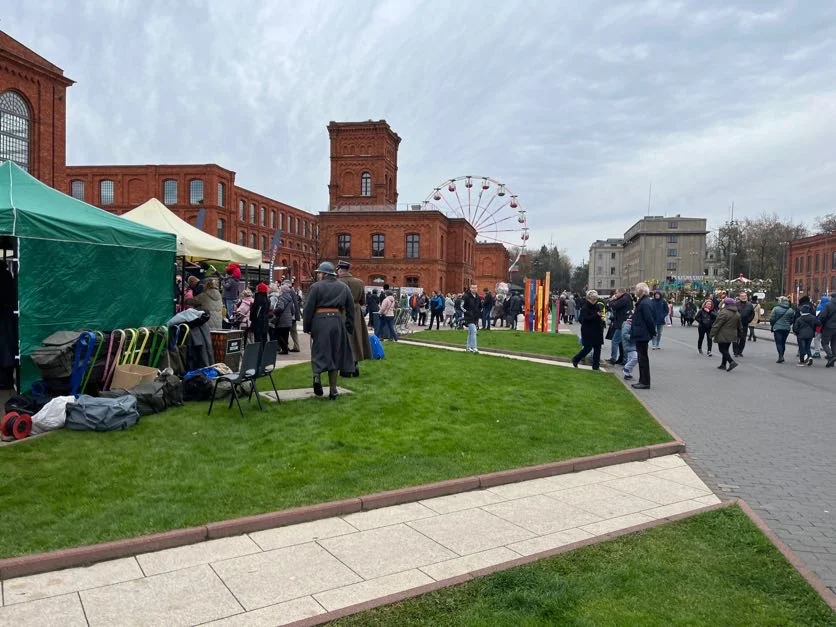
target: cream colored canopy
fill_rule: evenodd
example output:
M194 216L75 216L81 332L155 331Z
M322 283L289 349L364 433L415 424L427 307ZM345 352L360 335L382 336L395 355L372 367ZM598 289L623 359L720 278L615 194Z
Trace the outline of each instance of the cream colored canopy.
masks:
M230 243L208 234L193 226L181 219L156 198L152 198L141 205L121 216L130 221L162 231L175 234L177 241L177 255L198 259L236 262L243 265L258 266L263 264L262 251Z

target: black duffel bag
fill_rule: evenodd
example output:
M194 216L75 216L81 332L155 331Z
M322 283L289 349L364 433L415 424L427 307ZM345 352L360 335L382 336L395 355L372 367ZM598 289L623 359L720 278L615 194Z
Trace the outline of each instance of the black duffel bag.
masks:
M137 404L136 396L126 395L115 398L97 398L85 395L80 395L77 400L66 405L66 425L68 429L77 430L108 431L125 429L133 426L139 421L139 414L136 408Z

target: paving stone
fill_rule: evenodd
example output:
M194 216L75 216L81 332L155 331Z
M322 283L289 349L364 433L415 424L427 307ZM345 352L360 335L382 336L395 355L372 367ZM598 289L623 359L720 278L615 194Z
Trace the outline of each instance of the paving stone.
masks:
M627 477L659 471L659 467L646 461L634 461L600 468L599 471L616 477Z
M404 524L399 524L318 541L320 545L365 579L372 579L456 557L451 551Z
M250 538L245 535L206 541L194 544L140 555L136 558L145 574L149 576L190 567L257 552L261 550Z
M343 519L354 527L362 531L438 515L434 511L419 503L415 502L375 509L344 516Z
M140 578L144 576L135 559L131 557L103 562L86 567L72 568L6 580L3 583L3 600L5 605L9 605L51 597Z
M568 504L560 502L543 494L483 507L485 511L513 523L538 535L544 535L598 521L600 517Z
M250 533L249 537L265 551L300 544L308 543L319 539L333 537L350 533L354 533L358 530L340 518L335 517Z
M705 507L705 505L695 500L687 500L647 510L644 510L640 513L655 519L659 519L699 509Z
M573 528L542 536L537 537L508 545L508 548L524 556L531 555L577 542L594 537L592 534L579 528Z
M206 624L215 627L272 627L289 623L322 614L326 611L313 597L307 596L219 620Z
M588 485L613 479L612 475L607 474L595 469L575 473L571 473L521 482L490 487L489 491L494 493L507 500L548 493L555 491Z
M691 499L694 501L701 504L703 506L708 506L718 504L722 502L717 496L712 494L708 496Z
M679 467L671 468L652 473L652 476L702 490L710 494L710 490L701 478L688 466L681 466Z
M0 607L0 625L11 627L42 627L52 625L64 627L87 627L88 624L79 598L77 593L73 593L39 600Z
M505 547L501 547L485 551L422 567L421 570L435 580L442 580L498 564L511 561L518 558L519 554Z
M408 523L409 525L423 534L460 555L468 555L533 537L533 533L481 509L471 509Z
M212 565L223 582L235 595L247 611L357 582L361 578L320 546L313 542L225 560Z
M625 528L644 523L653 522L655 519L649 516L638 513L634 513L623 516L617 517L583 526L581 529L596 536L620 530Z
M648 463L652 464L661 468L674 468L682 466L687 466L687 464L678 453L677 455L670 455L652 458L647 459Z
M312 388L301 388L295 389L279 390L279 398L282 402L299 400L303 400L311 398L320 398L315 395ZM275 392L271 391L260 392L261 397L269 400L275 402ZM351 390L338 386L337 388L339 395L348 394L352 394ZM327 383L326 388L327 391Z
M595 484L551 493L549 497L587 511L603 519L621 516L658 506L658 503L619 491L601 484Z
M431 578L418 570L411 570L393 574L328 591L314 595L315 599L329 611L335 610L352 605L433 583Z
M79 592L90 627L101 625L140 626L180 626L193 625L225 617L241 612L242 608L222 582L207 564L155 576Z
M622 478L607 482L601 485L608 487L664 505L699 497L711 495L708 488L696 488L666 480L650 475L641 475Z
M500 502L504 499L494 491L490 490L474 490L471 491L419 501L421 504L440 514L445 514L490 504Z

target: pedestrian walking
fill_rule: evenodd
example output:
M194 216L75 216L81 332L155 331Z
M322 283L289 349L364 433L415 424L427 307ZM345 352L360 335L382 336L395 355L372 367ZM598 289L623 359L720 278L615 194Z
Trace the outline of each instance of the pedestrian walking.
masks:
M656 331L652 341L652 350L661 350L660 344L663 330L666 324L666 319L668 316L668 305L663 296L661 290L655 290L651 303L653 311L653 315L654 323L656 327Z
M748 340L752 343L757 341L755 330L760 321L762 309L757 295L753 295L750 301L752 304L754 311L754 315L748 326Z
M822 328L821 335L821 342L827 358L826 368L832 368L836 362L836 291L830 294L830 298L817 317Z
M811 346L812 341L815 335L815 330L818 323L813 307L808 296L802 296L799 302L798 314L793 323L793 331L796 335L799 352L799 361L798 366L813 366L813 360Z
M360 376L359 365L360 361L371 359L371 349L367 326L361 309L366 304L364 282L360 279L353 276L350 271L350 262L343 260L339 260L337 267L338 280L346 285L350 290L354 304L354 318L353 331L350 340L354 361L354 368L350 375L356 377Z
M429 302L430 316L429 328L431 331L434 321L436 325L436 330L439 330L441 324L445 306L445 301L440 292L434 290Z
M466 347L466 352L478 353L477 338L477 325L482 316L481 300L477 292L478 286L472 283L469 290L464 293L462 299L462 308L464 316L464 320L468 331Z
M624 364L624 356L619 354L621 348L621 340L622 328L624 321L628 318L632 311L633 302L629 294L622 288L618 288L608 304L608 309L612 317L612 322L610 326L612 334L611 341L611 354L608 362L613 365L618 364Z
M366 298L366 306L370 324L376 336L379 336L380 327L379 322L379 309L380 301L377 289L373 289L371 293Z
M736 304L741 319L741 323L743 331L737 343L733 348L734 356L741 357L746 344L749 325L754 320L755 314L755 309L753 304L748 301L748 295L745 291L741 291L738 296L738 300Z
M773 334L775 344L778 355L777 363L783 363L787 339L789 334L792 329L796 313L789 300L786 296L780 296L778 300L778 304L772 311L770 317L770 330Z
M649 389L651 384L650 367L648 352L649 344L657 332L657 328L653 303L649 296L650 291L647 283L641 282L635 286L635 293L637 300L632 320L631 336L636 346L639 371L639 382L631 385L636 389Z
M625 357L625 361L623 369L623 378L626 380L633 380L632 371L638 361L638 355L635 342L633 339L632 328L633 322L632 315L627 318L622 325L622 330L621 338L622 346Z
M710 336L715 341L722 356L721 365L717 368L730 372L739 365L729 353L730 346L736 344L744 333L740 315L737 309L737 303L731 298L725 298L724 306L720 311L711 329Z
M484 288L484 294L482 301L481 309L482 313L481 318L483 330L490 330L491 326L491 311L495 300L488 288Z
M329 399L333 400L337 398L337 388L338 372L351 373L354 368L354 358L349 341L349 334L353 333L355 309L351 291L348 286L337 280L336 271L332 263L323 261L316 270L317 282L310 287L303 312L303 332L311 335L311 363L313 375L313 390L315 395L323 396L321 374L327 371L329 382Z
M522 300L516 292L510 297L509 304L509 312L510 328L513 330L517 330L518 318L522 311Z
M578 319L581 325L581 334L582 348L572 359L572 365L577 369L579 362L591 352L593 353L592 364L592 370L600 370L600 362L601 348L604 342L604 330L606 322L601 311L598 306L598 293L594 290L588 290L584 305L578 313Z
M698 329L698 339L697 346L699 354L703 354L702 348L704 339L707 339L707 356L712 357L712 341L710 333L712 327L717 318L717 314L714 308L712 299L707 299L703 304L702 308L698 311L695 317Z

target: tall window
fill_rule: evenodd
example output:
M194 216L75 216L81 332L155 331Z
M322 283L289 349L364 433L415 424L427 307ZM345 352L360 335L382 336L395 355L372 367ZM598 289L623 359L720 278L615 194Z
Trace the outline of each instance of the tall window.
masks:
M836 270L836 251L834 251L833 253L832 251L831 268L832 270Z
M267 241L267 236L265 235L261 235L261 250L265 252L265 254L268 250Z
M177 181L173 179L166 179L163 184L163 204L168 205L172 205L177 204L178 189L177 188Z
M217 237L220 239L225 239L225 220L221 218L217 218Z
M670 257L678 257L678 250L674 248L670 248L668 249L667 250L667 256Z
M672 234L668 235L668 243L678 243L678 235L676 234Z
M300 220L297 216L295 219L295 231L296 235L300 235Z
M671 272L675 272L677 268L677 266L676 262L667 262L667 271Z
M251 202L250 207L250 223L255 224L256 224L256 204Z
M812 263L812 256L808 255L807 258L806 265L806 269L807 273L811 273Z
M189 192L190 204L195 205L204 203L204 183L202 179L191 179L189 186Z
M266 224L266 210L264 206L261 206L260 211L260 222L259 222L261 226L265 226Z
M405 281L406 287L419 287L420 282L418 276L406 276Z
M241 222L245 221L246 215L246 202L243 200L239 200L239 214L238 218Z
M820 254L817 253L815 256L815 272L819 272L820 264Z
M246 232L242 230L240 230L238 236L238 245L245 246L246 246Z
M225 206L225 187L224 183L219 182L217 188L217 202L218 206L223 207Z
M417 234L407 234L406 237L406 257L414 259L415 258L419 258L420 254L420 236Z
M73 180L71 184L71 194L73 198L84 201L85 192L84 181L80 180ZM836 253L833 254L836 255Z
M371 176L369 172L363 172L361 176L361 196L367 196L367 197L372 195L371 186Z
M351 257L351 236L348 234L338 234L337 239L337 257Z
M20 95L12 91L5 91L0 96L0 161L9 160L14 162L26 171L30 169L29 157L31 118L28 105Z
M270 211L270 229L275 228L276 211L272 208Z
M250 248L251 248L255 249L257 244L256 240L257 238L256 234L251 232L250 237Z
M279 224L278 228L280 229L284 229L284 215L285 214L281 213L279 215Z
M381 258L385 256L385 238L384 234L377 233L372 235L372 247L371 256Z
M114 202L114 182L111 180L102 180L100 183L100 201L101 205L112 205Z

